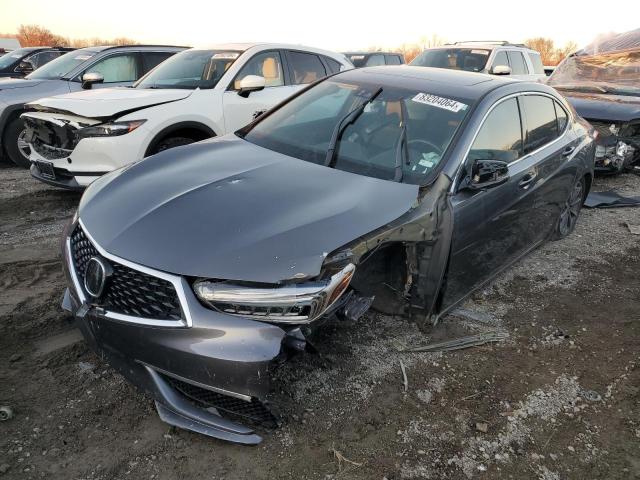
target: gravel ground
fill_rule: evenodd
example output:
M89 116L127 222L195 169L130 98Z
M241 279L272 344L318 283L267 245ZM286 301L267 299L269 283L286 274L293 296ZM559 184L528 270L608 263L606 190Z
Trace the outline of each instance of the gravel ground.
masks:
M240 447L172 428L159 421L150 399L139 393L86 347L59 306L64 284L58 256L60 232L77 205L79 195L51 188L32 180L26 171L0 167L0 308L0 404L12 406L15 417L0 424L0 478L31 479L164 479L185 478L234 479L254 478L329 479L493 478L502 479L640 479L640 297L640 236L632 235L623 223L640 224L640 208L583 210L576 232L565 240L544 245L472 297L463 307L427 333L401 318L370 314L353 323L330 323L315 342L320 354L299 356L279 371L276 395L280 400L284 426L267 434L259 447ZM406 348L466 335L497 332L508 338L498 343L447 353L399 353ZM640 176L627 175L596 180L594 190L616 190L624 194L640 195ZM408 374L406 392L400 362Z

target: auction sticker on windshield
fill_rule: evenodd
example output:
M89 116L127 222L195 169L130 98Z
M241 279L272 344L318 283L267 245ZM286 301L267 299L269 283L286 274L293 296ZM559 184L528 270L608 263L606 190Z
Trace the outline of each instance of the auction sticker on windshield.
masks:
M419 103L430 105L440 108L448 110L456 113L462 110L467 110L468 105L454 100L430 94L422 93L418 93L412 100Z

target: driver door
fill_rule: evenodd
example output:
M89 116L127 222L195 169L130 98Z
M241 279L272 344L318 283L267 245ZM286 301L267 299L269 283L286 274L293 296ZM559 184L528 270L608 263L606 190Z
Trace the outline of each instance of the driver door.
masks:
M523 133L518 100L514 97L502 101L490 112L480 129L465 161L465 167L470 168L475 159L500 160L508 163L509 177L505 183L489 188L477 190L459 188L451 198L454 219L454 223L448 273L443 301L443 309L451 307L533 246L538 237L534 231L537 223L533 217L534 189L528 179L535 178L535 160L529 157L523 157Z
M282 58L282 53L277 50L259 52L249 59L228 87L223 96L223 103L224 119L226 132L232 132L244 126L252 121L259 115L277 104L292 94L296 89L292 86L287 84ZM265 89L252 92L246 97L239 95L239 82L248 75L257 75L265 78Z
M100 73L104 78L104 82L93 84L92 88L107 88L132 85L136 81L142 76L141 61L137 52L129 52L111 55L99 60L91 66L87 68L83 74L88 73ZM79 78L81 82L82 74Z

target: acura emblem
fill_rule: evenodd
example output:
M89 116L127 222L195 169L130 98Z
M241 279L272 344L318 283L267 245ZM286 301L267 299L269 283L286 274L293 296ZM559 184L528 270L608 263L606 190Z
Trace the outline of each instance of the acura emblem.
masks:
M111 267L103 258L93 256L88 262L85 269L84 284L86 290L88 294L95 298L99 298L102 295L107 279L111 272Z

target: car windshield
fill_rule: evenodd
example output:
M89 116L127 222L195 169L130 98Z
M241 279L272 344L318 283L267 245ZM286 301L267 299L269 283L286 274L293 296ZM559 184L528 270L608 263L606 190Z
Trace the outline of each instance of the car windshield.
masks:
M34 50L26 47L21 49L17 49L5 54L0 57L0 68L6 68L10 66L23 57Z
M444 48L438 48L425 50L409 64L413 66L418 66L470 71L475 72L482 71L485 67L491 51L482 49Z
M68 53L57 58L37 69L25 77L29 79L50 80L63 78L77 67L91 58L99 52L94 49L80 49Z
M133 85L137 88L180 89L209 89L215 86L227 70L239 56L243 52L237 51L209 50L188 50L175 55L161 64Z
M427 90L422 91L342 81L339 76L325 81L303 93L238 135L250 142L298 159L326 166L329 148L335 146L331 164L334 168L377 178L415 184L424 184L429 182L446 152L459 126L470 109L470 101L453 96L435 95Z
M568 57L555 70L549 79L548 84L560 89L590 91L590 92L630 94L637 95L640 91L638 80L640 76L640 50L632 50L633 51L616 52L594 55L576 55Z

